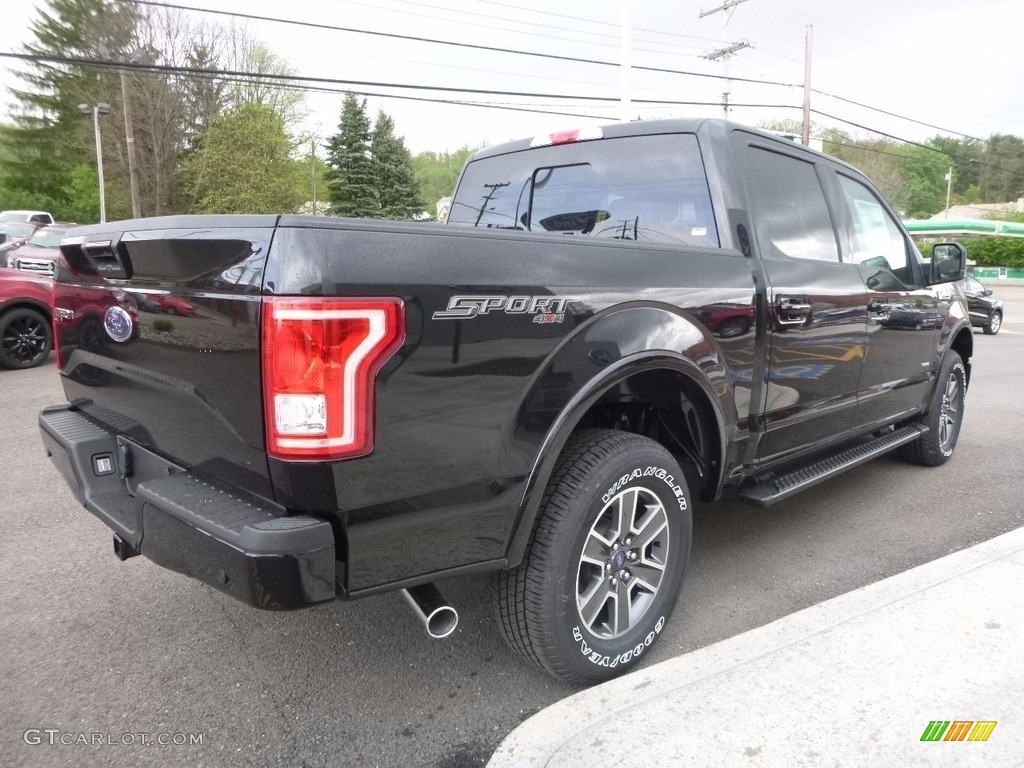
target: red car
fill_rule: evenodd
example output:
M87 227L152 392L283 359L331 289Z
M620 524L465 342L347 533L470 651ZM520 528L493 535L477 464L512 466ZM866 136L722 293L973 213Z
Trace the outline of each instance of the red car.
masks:
M0 267L0 366L13 369L28 368L39 365L45 360L52 348L52 320L51 309L53 293L53 282L51 278Z

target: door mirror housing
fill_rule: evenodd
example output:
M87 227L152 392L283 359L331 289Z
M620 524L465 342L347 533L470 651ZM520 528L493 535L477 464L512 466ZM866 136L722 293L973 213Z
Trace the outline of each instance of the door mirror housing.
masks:
M957 281L963 279L966 273L966 252L961 244L954 242L946 242L933 245L927 283L931 285Z

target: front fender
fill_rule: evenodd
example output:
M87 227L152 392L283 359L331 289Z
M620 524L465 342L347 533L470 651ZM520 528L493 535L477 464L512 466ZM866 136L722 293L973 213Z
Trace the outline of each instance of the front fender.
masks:
M506 558L508 568L522 560L545 487L564 446L584 415L603 395L629 377L649 370L664 369L682 374L700 390L716 421L719 451L717 468L725 467L726 431L736 422L737 414L725 358L707 331L676 308L631 303L594 316L555 348L530 383L516 418L516 444L530 443L535 457L516 519Z

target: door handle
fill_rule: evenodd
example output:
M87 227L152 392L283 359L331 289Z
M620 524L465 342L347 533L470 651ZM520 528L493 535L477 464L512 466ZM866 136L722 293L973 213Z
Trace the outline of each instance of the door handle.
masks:
M811 317L811 305L806 296L793 296L781 295L776 298L776 321L781 325L800 325L806 323Z

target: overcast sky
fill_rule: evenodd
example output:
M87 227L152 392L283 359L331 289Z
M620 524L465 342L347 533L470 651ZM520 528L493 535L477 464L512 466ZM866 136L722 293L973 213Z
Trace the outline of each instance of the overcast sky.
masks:
M801 115L805 28L813 25L812 88L946 129L942 131L814 93L812 107L835 117L813 116L817 125L842 127L856 135L868 135L836 117L909 139L921 140L940 132L956 132L983 138L997 132L1024 135L1024 73L1020 37L1024 8L1019 0L859 0L747 0L734 7L726 25L726 12L699 17L725 0L631 0L631 64L721 76L726 64L702 57L739 41L751 44L728 60L728 71L736 77L790 84L781 86L732 81L730 101L735 104L785 105L793 108L733 107L730 117L749 124ZM621 119L620 103L581 101L580 97L621 98L621 76L618 68L255 21L241 21L245 34L265 42L300 75L336 79L519 92L537 95L517 96L398 90L381 86L349 86L357 90L496 104L571 114L559 115L369 97L370 111L388 111L413 152L451 150ZM301 0L291 3L260 0L182 0L184 5L609 62L620 62L621 0L453 0L437 4L421 0ZM631 69L631 117L720 116L724 80ZM310 93L306 126L326 137L336 129L342 96ZM27 23L38 1L5 0L6 36L0 50L16 50L28 36ZM693 106L642 103L642 99L712 103ZM4 60L4 84L11 83L10 60ZM205 17L226 24L227 17Z

